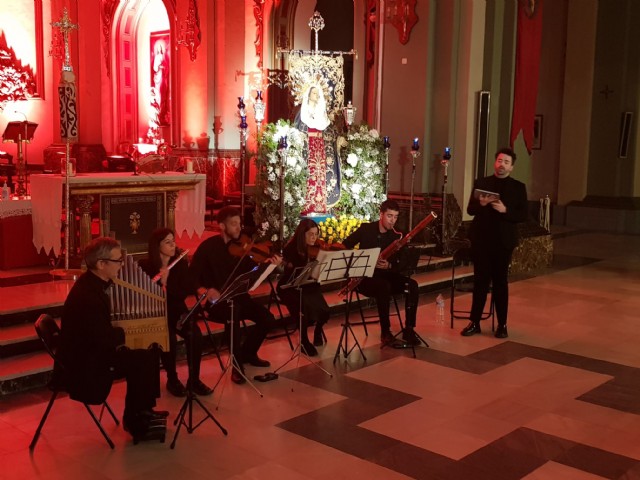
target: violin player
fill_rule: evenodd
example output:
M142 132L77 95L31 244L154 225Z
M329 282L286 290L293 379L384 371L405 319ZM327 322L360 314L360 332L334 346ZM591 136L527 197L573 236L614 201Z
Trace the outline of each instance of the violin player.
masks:
M213 304L219 297L225 286L229 285L238 276L255 268L257 264L248 254L239 258L230 252L230 248L241 236L241 220L240 211L234 207L228 206L223 208L216 214L221 234L208 238L199 245L193 256L190 268L190 273L199 297L206 294L206 308L211 319L217 322L224 322L226 328L231 315L230 303ZM255 324L248 332L243 345L239 345L239 329L234 329L233 347L241 367L244 362L257 367L270 367L270 362L259 357L258 351L268 332L269 324L275 319L268 309L258 303L246 292L234 298L234 315L236 319L249 319ZM239 384L245 383L245 378L234 367L232 374L232 382ZM280 255L272 255L265 262L278 264L282 261Z
M296 270L307 265L309 261L314 260L320 248L318 241L319 227L311 218L305 218L300 221L293 236L286 245L283 252L284 272L278 284L278 294L293 318L300 320L300 294L302 298L301 343L306 354L310 356L318 355L315 347L323 345L324 338L322 326L328 321L330 314L329 307L322 293L320 284L316 282L301 286L301 293L295 288L281 288L282 285L290 281ZM315 323L313 343L309 340L307 328Z

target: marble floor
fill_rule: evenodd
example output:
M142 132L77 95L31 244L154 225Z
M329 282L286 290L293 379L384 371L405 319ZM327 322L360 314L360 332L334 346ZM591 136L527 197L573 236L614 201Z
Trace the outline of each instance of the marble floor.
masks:
M321 349L320 364L334 375L330 377L303 359L285 366L278 381L255 384L265 396L261 398L252 388L227 382L223 391L200 399L229 432L227 437L208 419L190 434L182 428L173 451L168 447L176 429L171 424L166 443L146 442L134 446L129 436L106 417L103 424L117 446L111 451L80 404L61 397L56 403L33 455L27 448L49 397L45 389L0 399L0 479L212 479L477 479L640 479L640 243L637 237L598 233L578 233L556 239L554 267L534 277L514 281L511 285L509 339L496 340L487 321L483 323L483 334L465 339L458 334L465 322L458 319L454 329L436 324L432 297L422 298L417 329L431 347L417 349L417 359L408 350L379 349L377 325L366 338L360 327L354 328L368 361L364 362L358 351L332 362L341 330L339 318L333 318L326 330L329 344ZM285 339L266 342L260 353L277 367L292 355ZM221 373L216 359L207 356L203 363L203 380L212 385ZM116 384L108 400L118 415L123 409L124 384ZM158 406L176 415L183 400L163 394ZM468 295L456 299L456 307L470 302ZM194 405L194 417L198 422L203 412ZM261 373L263 369L248 367L249 375ZM185 377L185 364L180 366L181 377Z

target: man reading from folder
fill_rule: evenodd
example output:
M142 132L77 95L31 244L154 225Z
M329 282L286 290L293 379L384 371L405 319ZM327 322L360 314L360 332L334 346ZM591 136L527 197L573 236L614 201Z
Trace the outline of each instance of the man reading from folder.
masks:
M474 193L470 197L467 209L468 214L474 216L470 232L471 247L474 266L474 289L469 324L462 330L461 335L468 336L481 333L480 322L490 285L492 286L498 325L495 335L498 338L507 338L508 284L508 270L512 252L518 241L517 223L525 221L527 217L527 196L525 184L510 177L516 160L516 154L509 148L502 148L495 154L494 175L476 180Z
M381 342L386 343L394 342L394 337L391 332L389 313L391 295L405 293L405 327L402 337L404 341L411 345L419 345L420 341L415 333L416 317L419 291L417 282L411 278L403 275L393 269L398 260L392 256L391 259L378 259L373 277L365 277L357 288L360 292L369 297L376 299L381 330ZM402 234L394 229L400 210L398 203L393 200L385 200L380 207L380 216L378 221L362 224L357 230L344 240L343 244L350 249L357 245L362 249L374 248L379 247L382 251L396 240L401 238Z
M210 304L218 299L224 288L232 283L234 279L256 267L256 263L248 255L240 258L233 256L228 248L231 243L239 239L241 232L241 222L240 211L234 207L228 206L223 208L216 214L221 234L208 238L199 245L192 259L190 272L197 289L198 296L206 295L208 311L213 320L226 323L230 317L231 311L229 303ZM273 321L273 315L263 306L258 303L246 292L234 298L234 315L236 320L247 319L255 323L248 334L241 349L238 343L238 329L234 329L234 353L240 364L247 363L259 367L269 367L270 363L258 356L258 351L268 332L269 323ZM240 384L246 380L234 367L232 374L232 382ZM278 264L282 261L280 255L274 255L268 262Z

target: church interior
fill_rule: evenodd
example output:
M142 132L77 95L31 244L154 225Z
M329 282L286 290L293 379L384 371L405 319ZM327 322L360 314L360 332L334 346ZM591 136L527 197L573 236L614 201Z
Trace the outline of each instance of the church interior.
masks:
M633 118L640 104L640 1L626 0L25 0L0 4L0 324L0 478L135 478L322 479L326 478L509 479L640 479L640 357L637 352L640 297L640 122ZM284 365L275 381L233 384L221 369L229 351L204 352L201 376L208 385L221 385L193 406L194 429L173 423L183 402L163 389L157 406L170 412L166 439L136 443L107 413L101 416L103 436L81 403L59 395L33 449L33 438L51 396L52 362L33 326L43 312L59 320L66 297L82 269L82 249L97 237L115 237L135 259L147 253L147 237L157 226L174 229L178 245L192 254L204 240L221 233L215 215L224 206L238 207L247 230L277 243L290 237L301 216L315 217L325 240L340 242L351 221L376 221L379 203L388 197L401 205L397 228L406 234L433 212L436 219L411 240L420 294L416 330L425 342L414 348L382 348L377 324L366 325L361 312L375 315L375 299L359 299L351 310L334 284L322 288L332 313L317 357L294 356L298 333L272 299L273 287L266 283L251 294L279 318L259 352L275 366ZM461 337L473 294L473 266L455 256L466 245L472 216L465 211L477 178L493 174L494 152L509 145L518 156L511 176L527 186L528 213L509 267L509 338L494 338L492 316L482 321L482 335ZM120 419L127 385L115 382L107 402ZM349 352L339 350L347 318L359 347ZM214 346L223 337L221 325L198 324ZM178 372L186 378L185 346L179 345ZM204 416L207 408L228 434ZM314 106L320 105L325 119L315 121ZM439 298L444 298L444 320L437 315ZM264 369L247 367L250 380Z

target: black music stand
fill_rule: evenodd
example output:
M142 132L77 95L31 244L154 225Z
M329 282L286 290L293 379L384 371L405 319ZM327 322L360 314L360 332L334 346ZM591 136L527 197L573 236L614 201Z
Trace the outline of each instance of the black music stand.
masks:
M333 375L311 359L307 353L302 348L302 338L303 296L303 287L317 282L317 277L318 269L319 261L311 261L306 266L295 269L287 283L282 285L280 288L285 289L294 288L298 290L299 296L299 329L298 342L292 353L290 358L272 373L276 374L294 359L298 359L297 366L301 357L303 357L309 362L321 370L331 378ZM316 276L314 279L314 272Z
M12 142L17 144L17 150L18 156L16 168L18 178L17 185L15 192L20 197L24 196L28 193L25 184L27 182L26 173L26 162L23 155L23 142L28 143L33 139L38 123L30 122L26 121L16 121L8 123L2 136L4 142Z
M190 378L191 381L187 383L187 395L183 404L174 422L174 426L178 425L172 442L169 448L174 449L180 429L184 425L188 433L191 433L209 418L215 422L225 436L228 434L227 430L222 426L193 392L193 379ZM177 325L177 329L181 330L185 324L193 321L192 316L206 296L206 291L197 301L188 313L181 318ZM193 423L193 404L194 400L198 404L205 413L205 417L194 426ZM192 369L192 355L187 355L188 367L189 375L191 375ZM189 335L189 341L193 343L193 335ZM188 411L188 420L184 419ZM193 344L188 347L192 348Z
M337 280L346 280L357 277L369 277L373 276L377 260L380 253L380 248L373 248L369 249L333 251L320 251L317 259L319 272L317 273L320 284ZM352 329L349 318L350 312L350 306L348 300L345 311L345 318L338 346L333 360L334 364L342 350L345 360L353 350L357 347L366 362L366 357ZM349 334L354 338L354 345L349 348L348 342Z
M227 363L213 389L215 391L223 379L226 379L228 373L234 368L256 392L260 397L264 397L261 392L248 378L244 373L242 368L234 353L234 331L237 320L234 313L234 299L240 295L254 290L265 280L275 267L274 263L267 266L263 265L254 267L251 271L240 275L223 291L218 299L212 304L215 305L224 302L228 303L230 307L230 316L228 321L230 325L230 338L229 355ZM223 395L226 382L223 382L221 392L216 409L218 409Z

